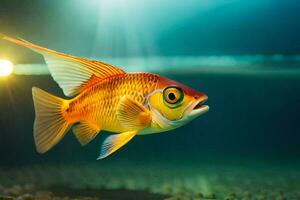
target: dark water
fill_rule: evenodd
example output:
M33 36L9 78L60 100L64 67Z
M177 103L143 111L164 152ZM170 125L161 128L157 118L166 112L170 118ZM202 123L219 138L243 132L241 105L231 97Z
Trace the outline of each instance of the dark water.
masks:
M50 76L14 76L0 82L0 106L1 110L0 121L1 128L0 153L0 166L2 170L2 180L4 185L7 180L5 168L13 177L15 173L19 174L16 183L26 184L22 177L31 177L25 172L22 176L23 169L33 176L37 169L39 175L44 175L45 189L50 185L60 185L61 191L71 191L75 188L68 189L68 184L76 176L84 177L85 182L92 182L95 177L99 180L115 176L119 173L127 175L117 175L116 180L123 182L112 189L128 189L127 178L135 183L129 191L144 189L156 194L168 194L168 191L153 192L152 186L144 187L134 181L157 177L158 183L170 177L180 177L184 180L192 174L202 173L206 176L234 177L241 176L238 181L243 181L243 174L247 175L244 181L248 180L260 188L284 190L285 194L293 193L292 197L297 195L293 189L300 186L300 162L300 129L299 125L300 113L300 80L298 76L238 75L205 74L183 75L168 74L169 77L193 87L208 94L209 98L210 111L183 127L166 133L135 137L130 143L116 153L104 160L96 161L102 140L108 134L103 132L87 146L81 147L71 132L52 150L43 155L36 153L32 133L34 114L31 93L31 86L37 86L62 97L62 92ZM76 194L84 189L105 188L105 184L81 184L78 178L77 192L70 192ZM240 193L246 192L237 180L232 178L231 182L232 188L241 187ZM57 183L47 176L58 173L62 178ZM267 188L265 176L268 172L273 176L271 183ZM220 196L214 185L208 184L209 189L205 192L215 192ZM185 188L185 184L190 184L188 179L175 187ZM227 179L221 179L219 184L224 186ZM89 196L98 196L97 193L91 192ZM106 195L107 199L119 199L112 197ZM36 184L37 179L29 179ZM94 176L95 171L99 170L99 174ZM259 190L253 189L253 194ZM13 186L14 181L8 183ZM124 195L133 195L125 192ZM160 199L164 196L154 197ZM203 193L203 188L198 190ZM113 194L119 193L114 190ZM74 169L69 172L69 168ZM280 185L284 181L284 186Z
M282 77L235 75L203 75L199 74L186 76L171 75L169 77L184 83L206 93L209 97L207 104L210 105L210 111L187 125L178 129L165 133L137 137L115 155L107 160L131 159L140 161L172 158L177 159L197 159L212 154L216 155L241 156L245 155L262 157L266 156L276 159L282 159L300 156L300 128L299 124L300 112L300 79L296 77ZM50 76L15 76L5 81L1 79L1 138L0 143L1 164L24 164L43 161L93 161L98 155L102 137L98 137L87 146L82 149L71 132L55 148L45 155L35 154L32 132L34 113L31 92L31 87L36 86L63 97L59 88Z
M97 161L102 141L108 134L104 131L85 147L81 147L71 132L52 150L43 155L36 153L33 137L34 110L31 93L31 87L36 86L62 97L63 93L49 75L31 75L40 72L37 66L17 65L15 73L30 75L14 75L4 79L0 78L0 199L8 198L47 200L52 199L98 199L102 200L143 199L155 200L168 198L172 199L283 200L300 200L300 70L299 65L300 42L299 37L300 23L300 1L264 0L241 1L237 0L196 0L142 1L136 0L124 1L94 0L86 1L72 0L58 1L0 0L0 33L22 38L52 49L87 58L110 58L113 64L133 71L161 71L167 76L204 92L208 95L209 112L180 128L166 133L136 137L123 148L106 159ZM0 59L7 59L16 64L42 63L42 57L1 39L0 44Z

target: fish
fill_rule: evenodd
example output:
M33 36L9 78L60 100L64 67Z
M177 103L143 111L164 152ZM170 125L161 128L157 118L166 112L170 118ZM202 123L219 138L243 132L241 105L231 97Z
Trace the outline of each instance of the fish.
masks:
M30 49L42 55L47 65L51 75L62 90L66 98L60 98L36 87L32 88L33 103L35 110L35 117L33 130L36 149L38 153L45 153L61 141L71 128L78 141L82 146L86 145L91 141L103 130L112 133L103 140L98 159L103 159L115 152L126 144L137 135L144 135L165 132L181 127L209 110L209 106L204 104L208 98L207 95L178 82L156 74L144 72L126 72L120 68L114 66L100 61L77 57L45 48L21 39L17 39L0 33L0 38L5 40Z

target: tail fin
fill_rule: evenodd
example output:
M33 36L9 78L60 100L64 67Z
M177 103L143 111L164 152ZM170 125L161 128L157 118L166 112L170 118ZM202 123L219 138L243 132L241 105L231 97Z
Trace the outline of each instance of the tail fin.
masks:
M37 151L40 153L45 153L60 141L68 131L72 124L69 124L67 120L63 116L62 108L67 105L67 100L62 99L58 97L52 95L38 88L32 87L32 92L35 110L35 114L36 116L34 124L34 137Z

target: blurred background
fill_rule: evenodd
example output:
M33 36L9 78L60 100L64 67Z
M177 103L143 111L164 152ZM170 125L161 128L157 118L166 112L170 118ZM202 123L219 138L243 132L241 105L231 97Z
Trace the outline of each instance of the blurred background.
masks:
M34 115L31 93L31 87L36 86L63 97L62 91L50 76L42 57L29 50L1 40L0 45L0 59L11 61L15 66L13 74L0 79L0 166L14 166L47 163L66 163L87 162L99 165L124 162L138 164L153 162L180 163L189 167L196 163L208 163L213 166L236 163L247 166L255 166L261 163L270 163L275 167L292 166L295 170L299 163L300 149L300 19L300 1L284 0L185 0L146 1L132 0L92 0L86 1L72 0L58 1L0 0L0 32L27 40L45 47L77 56L102 60L128 71L144 71L158 73L181 82L207 94L209 98L210 111L187 125L168 133L137 137L119 151L105 160L96 161L102 140L108 134L104 132L83 149L76 140L73 134L69 133L58 145L46 154L40 155L36 153L32 134Z

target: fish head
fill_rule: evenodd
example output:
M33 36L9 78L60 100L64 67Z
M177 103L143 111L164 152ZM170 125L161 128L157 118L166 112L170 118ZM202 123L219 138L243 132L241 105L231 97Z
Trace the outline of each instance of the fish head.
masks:
M152 113L152 127L154 127L160 131L165 131L177 128L187 123L206 112L210 109L208 106L203 103L208 99L207 95L178 82L162 77L160 77L156 89L148 95L147 101L149 108Z

